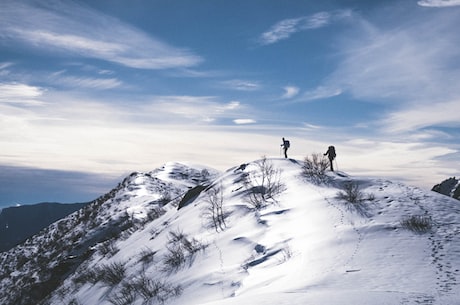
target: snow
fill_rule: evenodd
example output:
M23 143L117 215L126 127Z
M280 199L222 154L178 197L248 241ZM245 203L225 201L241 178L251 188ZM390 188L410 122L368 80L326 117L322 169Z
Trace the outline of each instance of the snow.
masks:
M174 162L166 164L161 170L132 176L128 187L120 191L114 200L119 200L116 209L125 211L135 219L144 219L151 201L160 199L164 189L180 183L183 191L192 186L189 179L205 169L212 173L213 185L222 185L224 209L227 214L225 230L216 230L203 215L210 203L205 190L192 203L178 210L173 201L164 207L164 215L141 226L131 234L116 240L117 252L111 256L96 253L76 271L80 274L98 266L121 261L126 267L125 281L135 280L143 274L148 278L183 288L181 294L167 299L165 304L186 305L321 304L335 305L350 304L425 304L460 305L460 206L458 201L442 195L382 179L367 177L352 177L343 172L327 172L328 183L315 184L302 174L302 162L293 159L267 159L280 173L285 189L264 208L257 210L250 206L244 198L245 190L242 177L256 170L255 161L242 168L235 167L217 176L213 170L195 165ZM122 283L112 286L87 283L76 288L70 276L52 297L49 304L56 305L74 299L81 305L110 304L109 297L122 288ZM196 252L178 270L165 270L164 258L171 246L171 232L182 233L200 243L204 249ZM433 228L422 234L403 228L401 220L414 215L431 217ZM349 181L358 184L363 195L362 204L355 208L337 195ZM152 262L146 264L139 259L141 252L147 249L155 253ZM132 304L142 305L144 301L139 295ZM181 178L185 170L189 176Z

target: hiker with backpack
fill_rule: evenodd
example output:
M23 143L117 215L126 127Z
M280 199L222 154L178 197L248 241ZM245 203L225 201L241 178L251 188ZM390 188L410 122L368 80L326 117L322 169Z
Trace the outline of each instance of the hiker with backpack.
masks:
M327 151L324 155L324 156L328 155L328 158L330 163L330 167L331 171L334 171L333 164L333 160L334 160L336 156L335 147L331 145L332 146L329 146Z
M283 147L283 151L284 151L285 158L289 158L287 156L287 151L290 146L290 143L288 139L287 141L284 137L282 138L283 144L281 144L281 147Z

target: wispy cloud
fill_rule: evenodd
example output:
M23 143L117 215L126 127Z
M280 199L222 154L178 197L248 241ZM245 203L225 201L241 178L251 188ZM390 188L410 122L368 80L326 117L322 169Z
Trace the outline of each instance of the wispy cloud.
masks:
M304 129L311 130L318 130L323 128L323 127L318 125L307 123L303 123L303 125Z
M417 2L419 4L417 5L428 7L443 7L460 6L460 0L422 0Z
M445 173L455 174L455 169L452 169L452 162L442 162L441 157L457 152L456 150L436 143L429 143L425 144L418 141L387 141L381 138L377 140L370 139L354 138L353 140L345 141L335 145L339 149L338 156L340 164L356 174L372 175L406 180L406 182L414 183L428 187L432 187L433 184L446 178ZM402 170L405 175L398 175ZM376 166L376 160L378 160L378 166ZM434 169L428 171L425 169Z
M417 130L432 126L445 127L460 127L460 99L457 100L435 104L420 105L416 107L410 106L391 113L383 121L383 123L388 132L400 132Z
M21 104L38 105L44 103L38 99L43 94L45 90L41 87L33 86L21 83L0 83L0 103L10 103Z
M290 38L289 37L300 30L299 25L303 18L297 18L295 19L289 19L283 20L274 25L267 31L262 34L260 38L260 42L265 45L272 44L284 39Z
M0 62L0 76L5 77L10 75L10 70L8 68L11 66L13 66L13 63L9 62Z
M235 79L231 80L223 81L221 83L223 86L233 90L244 91L256 91L260 89L261 89L262 85L258 82L254 81Z
M312 90L305 92L299 99L299 101L311 101L320 99L324 99L334 97L339 95L342 94L342 89L335 87L330 87L320 86Z
M363 20L357 23L352 36L343 36L341 47L343 57L337 68L325 82L323 87L338 88L359 100L385 104L388 111L380 114L386 131L413 132L413 128L425 128L431 125L445 125L460 124L459 116L448 112L458 108L452 101L460 101L460 89L455 81L460 78L460 70L456 64L460 43L460 38L455 29L460 28L460 21L456 12L445 10L427 13L421 13L394 27L382 27ZM312 99L316 95L311 93Z
M300 89L298 87L292 86L286 86L283 88L285 91L285 92L282 96L283 99L289 99L294 97L299 93Z
M27 46L41 49L53 53L64 53L83 57L100 59L134 68L145 69L158 69L177 68L194 66L201 62L202 58L187 50L171 46L147 34L116 19L70 1L31 2L31 4L21 1L4 1L0 13L0 39L19 42Z
M268 30L259 36L259 42L263 45L267 45L275 43L288 38L297 32L314 29L325 27L331 23L340 19L351 16L351 10L339 10L341 11L327 12L319 12L315 14L307 16L282 20L275 24Z
M232 110L238 109L242 107L241 103L238 101L232 101L230 102L226 104L225 104L223 108L225 109Z
M238 125L252 124L256 123L256 121L252 119L234 119L233 122Z
M92 172L110 173L144 168L148 170L156 166L152 161L157 162L186 159L190 161L208 159L207 164L211 166L232 166L243 159L247 149L259 151L267 141L263 135L244 135L248 142L241 151L241 135L228 130L242 124L247 125L254 121L248 119L252 111L245 105L237 101L224 102L213 96L153 96L142 100L136 99L129 102L118 100L104 101L102 97L95 98L79 93L48 91L35 90L31 87L17 87L7 96L14 96L26 89L30 91L30 97L41 97L48 102L40 107L27 107L28 105L12 105L0 102L0 157L2 164L70 170L75 169Z
M194 124L205 123L212 123L219 124L220 120L232 120L237 119L249 110L248 106L242 104L238 101L222 102L217 97L209 96L154 96L143 102L139 109L135 112L140 113L135 116L141 115L150 120L154 119L157 122L162 122L166 124L179 123L190 123Z
M119 87L122 85L121 81L115 78L96 78L88 77L66 76L62 75L58 77L51 77L53 84L58 84L74 88L76 87L81 88L93 89L102 90L111 89Z
M0 62L0 70L6 69L7 68L13 65L13 63L9 62Z

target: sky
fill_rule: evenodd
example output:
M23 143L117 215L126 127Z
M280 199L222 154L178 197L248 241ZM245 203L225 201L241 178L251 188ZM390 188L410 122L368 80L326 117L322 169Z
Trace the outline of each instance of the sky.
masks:
M150 171L170 161L186 161L222 170L266 156L279 157L282 136L290 140L289 158L303 159L313 153L324 153L330 144L336 147L338 169L353 175L376 176L428 188L451 176L460 176L460 35L460 0L399 0L391 1L342 0L306 1L222 0L138 0L127 2L122 0L76 1L0 0L0 207L46 201L72 202L89 201L108 191L132 171Z

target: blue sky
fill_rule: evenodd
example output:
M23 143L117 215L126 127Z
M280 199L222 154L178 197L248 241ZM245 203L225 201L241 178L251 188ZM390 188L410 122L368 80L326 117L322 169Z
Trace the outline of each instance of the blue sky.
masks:
M129 172L151 170L169 161L186 161L207 165L221 170L265 156L278 156L282 136L291 140L290 156L299 159L316 152L324 152L329 144L336 145L338 168L354 175L369 175L398 180L423 187L430 187L450 176L459 175L460 153L460 35L460 0L335 1L189 0L151 0L47 1L0 0L0 162L1 172L0 205L6 205L48 201L72 202L93 199L109 189Z

